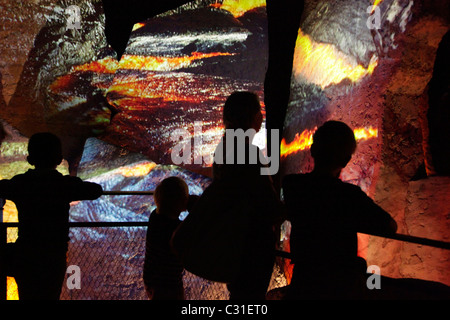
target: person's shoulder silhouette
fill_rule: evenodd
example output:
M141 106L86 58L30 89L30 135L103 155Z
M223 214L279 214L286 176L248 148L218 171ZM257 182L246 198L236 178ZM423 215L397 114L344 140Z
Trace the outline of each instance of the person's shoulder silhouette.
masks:
M47 238L59 232L54 229L47 233L39 232L38 228L33 228L32 225L51 224L62 224L66 226L60 235L67 239L67 230L68 214L71 201L82 200L93 200L102 195L103 191L101 186L95 183L83 181L78 177L61 174L56 168L63 161L61 140L55 135L48 132L43 132L32 135L29 140L27 161L35 167L8 180L0 181L0 194L14 202L17 207L21 226L18 233L29 240L38 235Z

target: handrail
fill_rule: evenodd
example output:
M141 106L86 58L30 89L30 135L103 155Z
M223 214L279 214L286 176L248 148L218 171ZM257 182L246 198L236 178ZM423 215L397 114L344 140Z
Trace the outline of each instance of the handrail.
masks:
M154 191L103 191L102 195L140 195L153 195L154 193Z
M395 240L408 242L423 245L434 247L442 249L450 250L450 242L448 242L413 236L401 234L380 234L362 233L368 235L387 238ZM148 221L132 221L130 222L69 222L69 227L134 227L144 227L148 226ZM4 222L0 223L0 227L19 227L20 223L18 222ZM288 252L278 250L279 255L286 258L290 258L290 253Z
M441 240L436 240L420 237L396 233L391 235L387 234L368 234L370 235L378 237L382 237L400 241L410 242L413 243L423 245L449 250L450 248L450 242L440 241Z

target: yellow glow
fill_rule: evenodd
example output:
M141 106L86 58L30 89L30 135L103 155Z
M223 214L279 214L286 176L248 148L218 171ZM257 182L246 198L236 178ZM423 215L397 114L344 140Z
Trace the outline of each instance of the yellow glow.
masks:
M352 82L356 82L365 76L372 73L377 65L377 59L373 58L367 69L362 66L351 63L349 58L337 49L334 45L314 42L308 35L303 34L301 30L299 29L296 45L294 59L294 74L296 77L300 76L304 78L308 81L324 88L332 84L337 84L346 78L350 79Z
M222 4L214 4L213 6L226 10L233 14L235 17L239 17L246 13L248 11L252 9L264 6L266 6L266 1L264 0L224 0Z
M152 162L147 162L139 164L138 164L132 167L126 167L120 168L118 169L119 173L123 175L125 177L139 177L144 176L150 173L150 172L156 165L156 163Z
M146 25L143 23L136 23L135 25L134 23L134 27L133 25L132 31L134 31L138 29L143 27L144 26Z
M375 0L373 4L371 13L372 13L374 12L376 7L382 2L384 1L382 0Z
M18 214L17 209L14 203L8 200L7 199L3 209L3 222L18 222ZM15 279L12 277L7 277L7 300L19 300L18 293L17 285ZM17 238L17 228L7 228L7 243L15 242Z
M7 277L7 300L19 300L19 298L17 284L14 278L12 277Z
M3 222L18 222L18 213L17 209L15 205L12 201L8 200L7 199L3 209Z
M378 135L378 130L379 129L370 127L368 128L359 128L354 130L355 138L357 141L360 140L365 140L379 136Z

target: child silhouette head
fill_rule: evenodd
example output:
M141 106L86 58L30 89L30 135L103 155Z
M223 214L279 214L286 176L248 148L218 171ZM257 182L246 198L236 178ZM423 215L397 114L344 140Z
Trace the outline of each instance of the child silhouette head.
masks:
M55 135L51 133L47 132L40 132L42 133L37 133L31 136L28 145L28 155L27 159L29 163L37 168L53 169L57 167L62 161L62 147L60 139Z
M317 130L313 136L313 143L311 147L311 154L314 159L315 167L324 168L331 170L342 169L347 165L356 149L356 142L353 130L343 122L331 120L326 122Z
M156 187L154 196L154 200L156 204L158 214L166 215L168 217L172 219L178 219L181 212L187 209L187 206L189 198L189 190L187 185L184 180L178 177L173 176L165 179Z
M261 105L258 97L254 92L238 91L232 93L228 98L225 103L223 111L223 121L226 129L242 129L245 131L249 129L253 129L257 132L261 128L262 120Z

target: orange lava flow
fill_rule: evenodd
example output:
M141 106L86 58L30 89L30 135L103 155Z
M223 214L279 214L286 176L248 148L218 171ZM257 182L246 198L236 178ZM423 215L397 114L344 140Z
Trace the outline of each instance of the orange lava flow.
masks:
M116 71L118 66L118 62L116 59L112 58L104 58L99 60L90 62L85 64L72 67L72 68L71 72L82 71L90 71L98 73L105 73L114 74Z
M178 69L190 66L192 63L194 61L206 58L221 56L228 56L234 54L228 53L224 53L218 52L206 53L194 52L189 56L174 57L152 56L145 56L127 55L123 55L119 63L119 68L124 69L133 69L153 71L169 71Z
M299 29L296 43L293 66L294 65L293 71L295 76L304 78L309 82L320 86L324 88L330 85L339 83L346 78L350 79L352 82L356 82L365 76L372 74L377 64L377 60L374 55L367 69L357 63L350 57L338 50L334 45L316 42Z
M289 143L283 138L280 145L280 157L286 157L291 154L301 151L309 149L312 144L314 132L317 130L317 127L312 130L305 129L301 134L297 133L293 141ZM367 140L378 136L378 129L370 127L366 127L362 128L358 128L354 129L354 133L356 141Z
M294 140L290 143L286 143L285 139L283 138L280 145L280 153L281 157L286 157L291 154L302 150L309 149L312 144L313 140L313 135L317 127L312 130L305 130L300 134L296 133Z

